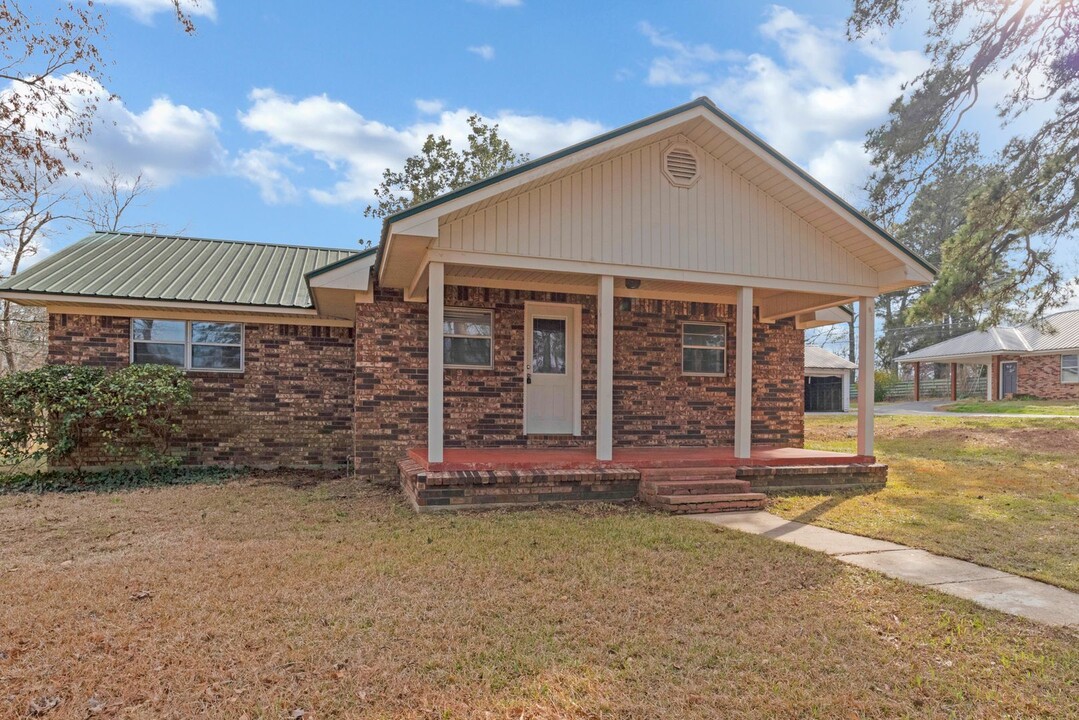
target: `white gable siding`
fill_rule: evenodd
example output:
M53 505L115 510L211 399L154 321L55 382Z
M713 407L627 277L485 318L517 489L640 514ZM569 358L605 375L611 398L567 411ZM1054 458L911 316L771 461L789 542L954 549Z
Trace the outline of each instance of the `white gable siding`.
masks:
M862 285L876 284L876 273L799 216L709 154L697 148L702 178L691 188L674 187L662 173L662 153L671 141L660 141L613 158L441 225L435 246L444 249L736 274L775 278Z

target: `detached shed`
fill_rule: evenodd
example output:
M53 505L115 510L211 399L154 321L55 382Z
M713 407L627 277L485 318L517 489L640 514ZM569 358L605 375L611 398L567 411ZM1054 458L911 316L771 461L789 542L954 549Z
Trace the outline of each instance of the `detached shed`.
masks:
M849 411L851 376L857 365L831 352L819 347L806 345L805 350L804 370L805 412L844 412Z

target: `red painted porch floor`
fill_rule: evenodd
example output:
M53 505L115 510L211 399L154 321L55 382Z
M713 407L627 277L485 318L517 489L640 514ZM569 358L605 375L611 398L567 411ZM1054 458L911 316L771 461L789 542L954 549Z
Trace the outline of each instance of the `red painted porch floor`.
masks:
M847 465L873 464L874 457L834 452L775 446L755 446L749 459L735 458L733 447L650 447L614 448L612 461L597 461L594 447L558 448L504 447L500 448L445 448L443 462L428 464L426 447L411 448L408 452L409 457L430 471L507 470L570 470L604 468L643 468Z

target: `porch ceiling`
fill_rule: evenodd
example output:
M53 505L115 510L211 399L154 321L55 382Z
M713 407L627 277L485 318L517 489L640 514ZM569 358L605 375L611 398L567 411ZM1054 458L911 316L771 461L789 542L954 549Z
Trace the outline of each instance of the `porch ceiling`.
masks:
M445 284L450 285L588 295L597 295L598 275L451 264L445 267ZM727 304L736 304L737 286L616 276L614 282L614 296L621 297ZM776 289L759 289L754 290L754 305L760 309L761 318L768 320L797 316L850 302L850 298L814 293L798 293ZM640 286L630 289L627 285L627 280L636 280ZM426 300L424 293L417 293L416 301Z

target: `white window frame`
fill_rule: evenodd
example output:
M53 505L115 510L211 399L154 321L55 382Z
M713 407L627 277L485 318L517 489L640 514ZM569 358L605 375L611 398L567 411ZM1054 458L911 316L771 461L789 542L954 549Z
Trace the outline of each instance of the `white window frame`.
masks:
M449 369L458 369L475 370L494 369L494 314L493 310L483 308L461 307L446 307L443 312L444 316L444 323L455 315L459 317L468 315L475 316L483 315L487 317L491 335L475 335L451 333L446 333L443 329L443 342L447 339L457 338L478 339L485 339L489 341L489 349L488 362L484 364L459 364L449 363L446 359L445 344L443 348L443 367Z
M729 353L728 348L729 332L727 323L723 322L697 321L688 320L681 323L681 341L680 366L682 375L692 377L698 376L705 377L724 377L728 376L729 360ZM692 372L685 369L685 349L702 349L722 352L723 371L718 373L698 372ZM686 345L686 325L692 325L722 328L723 340L723 347L692 345Z
M1060 380L1061 384L1075 384L1079 383L1079 354L1062 354L1060 357ZM1074 367L1076 378L1067 380L1065 379L1064 375L1065 369L1072 370ZM1074 358L1075 362L1074 366L1065 368L1065 358Z
M184 366L177 368L187 372L227 373L236 374L244 373L245 368L245 323L228 320L182 320L171 318L154 318L132 317L129 330L129 364L146 364L135 362L135 347L137 343L170 344L184 346ZM240 324L240 364L239 368L200 368L192 366L193 346L228 347L238 347L233 343L215 343L203 342L193 343L192 338L192 323ZM137 320L159 320L165 322L184 322L184 341L170 340L136 340L134 327Z

